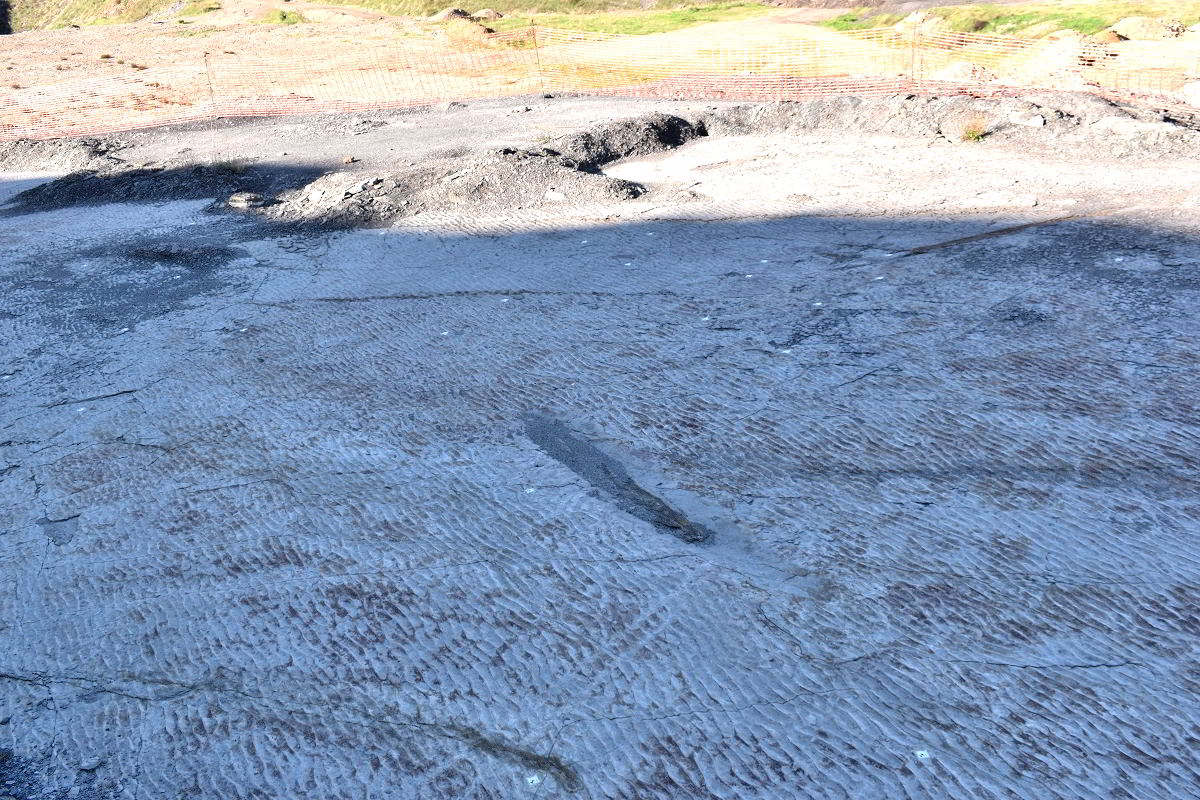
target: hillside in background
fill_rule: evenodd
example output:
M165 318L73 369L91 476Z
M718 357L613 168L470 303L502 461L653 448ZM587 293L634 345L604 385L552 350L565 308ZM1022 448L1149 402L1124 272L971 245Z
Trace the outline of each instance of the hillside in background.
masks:
M135 22L156 14L165 13L174 6L182 7L184 3L178 3L171 0L10 0L10 23L13 31L20 31L64 27L71 25Z
M934 24L952 31L1037 38L1059 30L1072 30L1084 34L1094 34L1110 28L1121 20L1133 17L1166 18L1177 20L1186 26L1200 22L1200 3L1196 0L1063 0L1059 2L1034 1L1025 3L992 3L946 4L927 8L927 24ZM882 7L856 8L823 23L837 30L867 29L888 26L898 23L909 15L909 10L892 10L893 3Z
M228 9L244 3L240 0L0 0L11 3L11 28L15 31L61 28L73 25L128 23L153 18L168 20L194 17L213 10ZM534 14L563 15L589 15L607 12L637 11L649 6L658 13L668 10L713 6L693 0L537 0L477 0L475 5L467 5L466 10L473 12L488 7L505 15L527 18ZM325 0L331 4L364 8L395 16L427 17L451 5L447 0Z
M828 10L818 16L804 18L840 31L891 26L903 20L908 24L915 9L924 9L917 24L958 31L1038 38L1063 29L1090 35L1110 28L1119 21L1131 17L1153 20L1168 18L1189 26L1200 21L1200 0L1000 0L990 3L887 2L877 0L747 0L713 3L700 0L478 0L464 9L473 13L487 7L504 15L504 19L486 22L499 30L536 22L552 27L622 33L655 33L707 22L730 21L767 13L774 6ZM230 12L242 14L240 21L291 23L308 21L300 11L319 6L312 2L290 3L290 14L268 0L0 0L0 32L50 29L74 26L136 22L148 19L167 22L231 24ZM316 0L327 5L366 10L397 17L428 17L447 7L449 0Z

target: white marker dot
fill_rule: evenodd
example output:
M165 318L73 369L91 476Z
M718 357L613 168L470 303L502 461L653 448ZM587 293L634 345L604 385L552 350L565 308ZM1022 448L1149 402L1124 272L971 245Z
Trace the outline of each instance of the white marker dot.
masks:
M588 242L588 240L584 239L586 240L581 240L582 245L583 244L587 244Z
M779 352L786 354L789 354L793 351L790 349L784 349Z
M707 316L702 318L702 321L710 321L711 319L711 317Z
M245 332L249 329L245 328L240 328L239 331L241 332Z
M815 307L819 307L823 306L823 303L821 302L814 302L812 305Z
M656 235L652 232L645 234L648 236L653 236Z
M926 750L917 750L913 752L919 760L926 760L930 758L930 753Z
M535 489L531 487L524 489L524 493L532 493L536 490Z
M873 280L879 281L884 279L884 276L876 276Z
M624 266L628 267L632 266L632 263L630 262L626 262L625 261Z
M760 264L765 264L769 263L769 261L764 259L759 261Z
M506 303L510 302L510 298L502 298L500 302L505 303Z
M748 278L752 278L754 277L753 274L746 274L745 277Z
M443 336L447 336L449 335L449 331L444 331L440 334Z

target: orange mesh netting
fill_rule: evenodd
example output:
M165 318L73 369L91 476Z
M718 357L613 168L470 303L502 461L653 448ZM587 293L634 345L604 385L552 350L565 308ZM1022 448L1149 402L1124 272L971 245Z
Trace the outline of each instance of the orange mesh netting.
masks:
M1189 41L1094 43L1074 39L1030 40L974 34L883 29L842 33L809 26L773 26L758 33L740 32L736 38L682 31L648 36L586 33L534 28L465 40L405 38L317 57L301 55L259 60L236 55L206 56L195 64L145 69L126 76L98 78L0 91L0 140L97 134L225 116L268 115L379 109L544 92L568 92L662 98L765 100L792 100L839 94L939 93L1008 94L1038 89L1084 91L1176 110L1193 110L1200 105L1200 43Z

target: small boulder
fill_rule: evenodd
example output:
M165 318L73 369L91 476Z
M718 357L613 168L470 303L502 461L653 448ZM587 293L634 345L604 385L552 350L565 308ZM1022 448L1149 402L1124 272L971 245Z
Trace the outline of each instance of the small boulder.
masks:
M480 10L471 15L475 20L494 20L503 18L502 14L492 9L491 8Z
M255 208L263 206L265 201L262 195L251 192L239 192L230 196L227 202L228 207L242 209Z
M471 14L465 10L459 8L449 7L436 13L429 18L433 21L445 21L456 18L467 19L471 19Z

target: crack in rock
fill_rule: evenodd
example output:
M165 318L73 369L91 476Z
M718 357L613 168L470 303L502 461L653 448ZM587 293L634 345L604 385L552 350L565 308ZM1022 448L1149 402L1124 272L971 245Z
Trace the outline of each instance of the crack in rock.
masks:
M638 484L621 463L601 451L594 445L572 431L562 422L546 415L532 414L524 419L526 436L546 453L586 481L597 490L612 499L618 507L630 514L649 523L660 531L688 543L697 544L711 540L715 534L711 529L690 519L681 511Z
M450 724L442 726L447 733L472 748L489 756L529 769L551 774L568 792L576 792L584 787L577 772L556 755L544 755L506 743L497 737L485 735L476 729L468 726Z

